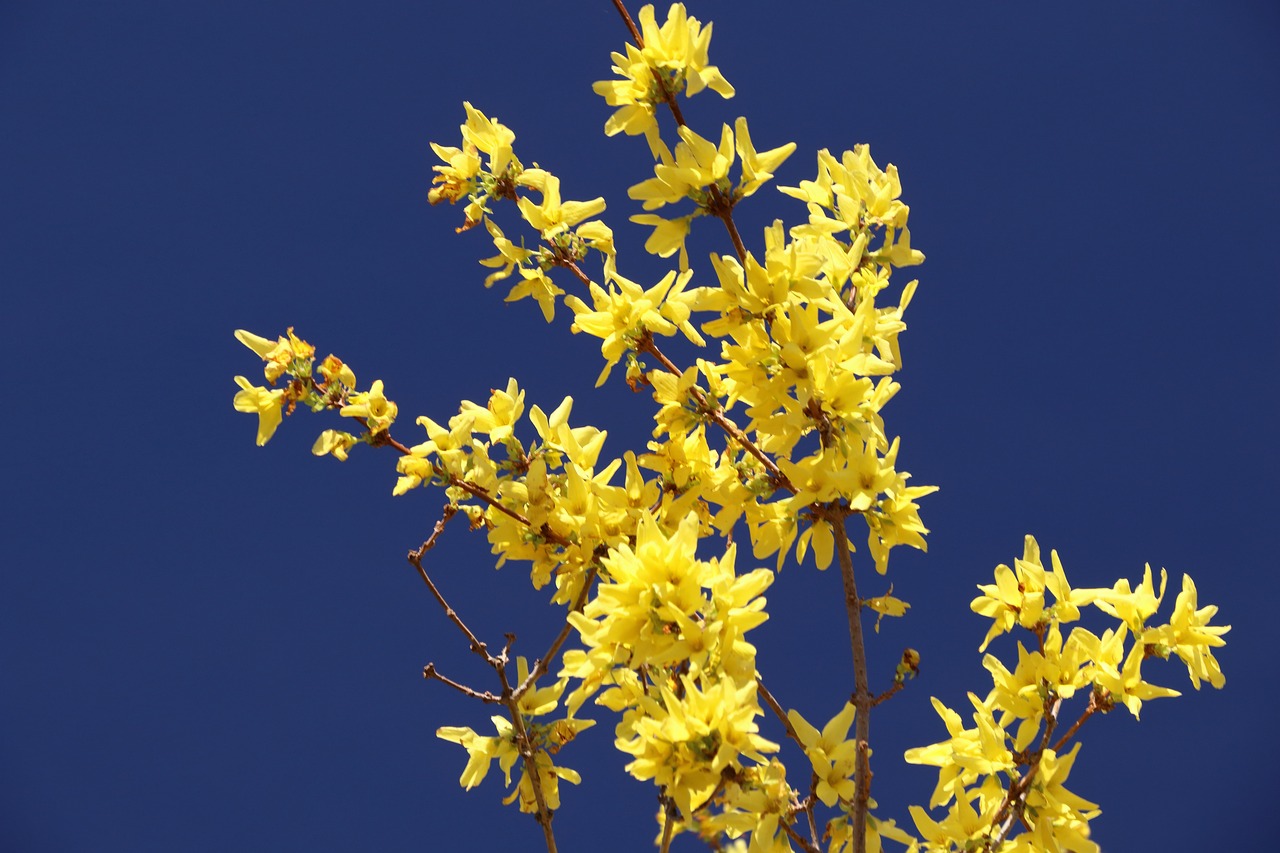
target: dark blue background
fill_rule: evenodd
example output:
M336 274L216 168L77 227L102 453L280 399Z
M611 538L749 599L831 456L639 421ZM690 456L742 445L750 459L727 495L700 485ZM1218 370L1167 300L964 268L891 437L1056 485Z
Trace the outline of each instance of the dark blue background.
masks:
M574 422L607 425L613 455L644 442L651 403L626 391L619 373L597 393L598 342L568 335L566 309L548 329L532 302L505 306L474 260L493 253L481 231L454 236L461 211L427 207L432 140L456 145L464 98L515 129L518 155L560 174L566 199L606 195L624 272L648 285L664 267L644 254L625 189L650 173L644 144L599 133L609 109L589 91L626 35L610 3L333 3L10 0L0 5L0 285L3 289L5 532L0 588L0 849L16 851L540 849L535 823L500 803L499 776L466 795L456 784L466 753L433 735L442 723L486 727L489 712L419 677L424 663L485 688L490 675L465 649L403 559L436 519L443 497L423 492L392 500L393 455L360 447L345 466L307 453L325 418L295 416L265 449L253 447L254 419L231 410L232 374L260 375L256 358L231 338L238 326L272 337L288 327L352 363L363 384L380 376L403 412L399 435L416 442L416 414L444 418L514 374L545 409L574 394ZM900 764L901 750L946 736L926 697L957 707L990 684L975 652L986 626L966 605L995 564L1019 556L1024 532L1059 550L1077 587L1139 577L1144 562L1191 574L1233 630L1221 655L1228 688L1191 692L1182 665L1149 666L1152 680L1190 694L1147 704L1140 726L1121 712L1088 724L1071 788L1104 806L1094 834L1107 851L1237 849L1275 834L1265 819L1275 787L1273 656L1276 368L1280 12L1269 2L882 4L705 0L689 11L716 24L711 56L740 93L729 103L708 92L686 103L688 121L705 135L746 114L758 148L797 142L780 183L814 177L814 150L871 142L874 157L901 167L915 245L928 255L904 340L903 391L885 412L905 469L943 489L923 502L931 553L896 556L889 579L914 608L875 637L873 655L882 683L905 644L923 652L922 678L872 718L880 815L906 821L905 804L927 801L935 772ZM769 593L773 620L756 632L762 668L784 704L821 723L852 685L835 574L790 565ZM561 756L584 775L555 822L562 850L649 849L655 789L622 776L607 711L601 724ZM486 546L458 527L428 562L454 603L483 637L519 632L518 650L537 655L551 634L520 564L495 573ZM749 246L774 215L798 222L803 208L767 189L739 210ZM695 284L711 281L705 252L729 248L712 226L694 234Z

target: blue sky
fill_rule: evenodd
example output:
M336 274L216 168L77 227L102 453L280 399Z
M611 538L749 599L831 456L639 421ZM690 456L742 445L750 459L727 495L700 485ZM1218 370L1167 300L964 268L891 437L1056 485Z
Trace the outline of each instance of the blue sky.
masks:
M572 394L577 418L607 427L614 454L645 441L651 401L628 392L619 373L597 392L598 346L568 332L567 310L549 327L531 303L504 304L475 261L492 253L481 231L454 235L461 211L428 207L432 140L454 145L466 99L516 130L518 155L560 175L567 198L606 197L627 274L650 284L665 266L644 254L625 189L650 173L644 143L601 135L609 109L590 91L627 35L609 1L545 4L492 0L479 12L427 4L13 0L0 6L0 279L6 296L0 340L13 412L4 420L6 519L0 597L0 849L19 851L538 849L536 824L505 806L497 778L466 794L456 784L466 754L433 736L439 724L483 726L489 714L419 676L428 660L464 681L486 679L403 559L429 532L443 499L423 491L392 500L393 457L361 447L345 465L307 453L325 419L297 414L265 449L253 446L253 418L232 411L233 374L256 374L255 358L231 337L239 326L273 337L287 327L385 383L408 431L418 413L441 419L515 375L545 409ZM1151 678L1187 695L1146 705L1140 725L1120 712L1087 724L1071 787L1104 808L1093 829L1104 850L1238 849L1274 834L1259 816L1275 787L1270 610L1275 599L1277 271L1280 14L1271 3L897 4L690 2L690 14L716 22L711 56L739 92L730 102L707 92L685 103L688 122L705 135L745 114L759 149L796 141L780 183L813 177L815 150L870 142L875 158L900 167L915 245L928 255L903 339L903 390L884 413L915 481L942 487L922 503L931 552L895 556L889 578L914 609L873 639L884 674L906 644L923 652L922 676L872 719L880 814L906 820L905 804L927 802L935 775L897 761L903 749L945 737L927 697L958 707L988 684L976 650L986 627L966 606L995 564L1019 557L1025 532L1059 552L1076 586L1139 578L1144 562L1191 574L1233 630L1221 655L1227 689L1192 691L1179 664L1153 669ZM836 573L789 565L769 592L772 620L756 633L762 668L785 705L827 719L851 686ZM623 776L604 710L565 759L587 778L556 819L562 849L649 849L655 791ZM454 529L431 563L454 604L483 637L514 629L530 655L553 633L520 565L496 572L485 544ZM795 224L803 208L767 188L739 209L748 246L775 215ZM710 279L705 253L728 246L706 228L692 244L696 284Z

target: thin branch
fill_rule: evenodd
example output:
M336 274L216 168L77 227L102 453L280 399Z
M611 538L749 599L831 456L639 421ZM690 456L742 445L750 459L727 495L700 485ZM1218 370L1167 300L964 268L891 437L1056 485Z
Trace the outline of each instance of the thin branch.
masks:
M644 44L643 39L637 27L625 6L620 0L613 0L614 5L623 19L624 22L629 31L634 42L638 47L643 48Z
M565 623L543 656L536 660L526 679L520 684L515 693L517 699L521 697L532 687L536 680L548 671L549 664L555 657L561 647L568 637L572 627L566 618ZM583 587L569 612L580 612L584 607L592 586L598 574L600 566L597 561L591 565L583 584Z
M538 811L535 816L543 831L548 853L558 853L551 825L553 812L547 807L533 745L528 733L519 704L519 698L512 688L506 670L509 660L509 652L516 636L506 633L506 642L500 655L496 656L489 653L486 644L481 641L447 602L421 563L425 554L434 547L446 524L457 512L456 507L447 506L442 517L436 524L430 537L417 549L408 553L408 558L448 617L468 639L471 650L482 657L497 673L503 688L501 696L495 697L490 693L481 693L440 675L430 663L424 670L424 678L438 680L469 696L488 702L497 701L506 707L516 733L516 742L533 790Z
M507 708L517 735L517 743L524 765L525 772L529 777L538 811L535 818L543 830L548 853L557 853L557 847L551 824L554 814L548 807L542 787L541 774L536 762L536 753L526 727L523 716L507 675L504 649L504 659L498 662L496 667L503 689L503 701ZM508 634L507 649L514 639L513 635Z
M761 674L756 670L755 675L758 694L765 702L782 723L789 737L805 751L805 745L789 718L784 712L780 704L767 689L763 683ZM806 815L813 844L816 848L818 836L814 815L814 809L816 798L815 792L817 783L817 776L815 772L811 777L810 795L801 805L797 811L803 811Z
M816 770L811 771L808 795L799 805L799 809L792 812L793 815L798 811L803 811L806 816L810 832L810 836L814 845L818 845L818 835L815 820L815 810L819 800L817 791L820 780Z
M780 820L779 825L792 841L807 853L821 853L821 849L814 843L800 835L791 825L784 820Z
M726 228L739 260L742 264L746 264L747 251L732 217L732 210L737 201L732 194L725 195L714 183L709 189L706 210L722 221Z
M1007 837L1014 823L1021 819L1025 805L1025 798L1040 767L1044 751L1048 748L1049 742L1056 725L1062 702L1061 697L1055 697L1045 710L1045 727L1039 748L1028 760L1029 767L1022 776L1011 785L1001 806L992 820L992 826L996 828L996 832L987 838L983 847L983 851L990 851L999 847Z
M825 513L825 521L831 526L835 540L835 549L840 562L851 643L855 680L854 704L856 708L855 735L857 750L853 820L853 853L866 853L866 827L870 796L871 773L869 763L869 721L872 699L869 688L865 644L861 620L862 602L858 595L849 544L844 525L847 510L837 507Z
M490 704L503 702L502 698L488 691L481 692L453 680L439 673L435 668L435 663L430 663L424 668L423 675L426 680L437 680L471 698Z
M591 278L583 271L576 261L569 261L567 260L559 264L559 265L570 271L579 281L585 285L590 285L592 282Z
M905 685L901 680L893 684L889 689L871 699L871 707L876 706L887 700L897 693L902 690Z
M545 524L535 530L533 523L517 512L503 505L485 489L461 479L445 469L437 462L432 462L433 473L447 480L450 486L456 486L475 498L491 506L554 544L567 547L571 542L553 531ZM372 441L373 446L391 446L403 455L412 455L411 449L392 437L388 431L376 434ZM366 420L358 418L352 418L367 429Z
M470 649L485 659L489 665L497 668L501 662L489 653L485 644L479 640L458 614L447 602L422 564L423 555L434 546L445 525L456 513L456 508L446 507L444 516L437 522L432 534L417 550L409 552L408 561L413 565L433 596L444 610L446 616L468 639Z
M1081 715L1073 724L1052 747L1055 753L1059 752L1068 740L1075 735L1084 723L1095 713L1102 710L1102 705L1097 698L1097 694L1091 692L1088 703Z
M668 853L673 836L674 830L674 822L675 804L672 799L664 794L663 799L665 802L663 828L660 850L661 853Z
M788 717L776 699L768 690L763 683L761 674L757 670L755 676L758 694L770 708L783 725L788 736L804 750L805 745Z

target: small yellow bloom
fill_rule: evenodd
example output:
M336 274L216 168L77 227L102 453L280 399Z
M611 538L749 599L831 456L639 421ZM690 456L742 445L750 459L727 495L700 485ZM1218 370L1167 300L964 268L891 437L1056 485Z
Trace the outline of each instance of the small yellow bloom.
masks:
M489 155L489 173L500 177L514 161L512 146L515 138L515 133L495 119L491 119L468 102L464 102L464 108L467 114L467 122L461 126L464 141L480 151Z
M561 201L559 178L540 169L526 169L516 183L538 190L543 196L541 203L536 205L526 197L519 198L518 205L524 219L546 239L551 239L567 229L603 212L606 206L602 196L589 201Z
M708 64L708 52L713 26L710 22L703 28L698 18L688 17L683 3L675 3L669 8L666 22L661 27L657 26L653 5L641 7L638 17L644 46L642 52L651 66L674 75L678 84L687 84L687 95L692 96L708 87L725 98L733 97L734 89L722 76L717 67Z
M535 252L516 245L506 237L497 224L491 219L486 219L485 224L499 253L495 256L479 261L484 266L499 270L487 276L484 281L484 286L489 287L498 281L508 278L516 266L522 266Z
M658 27L652 4L641 7L639 18L643 48L627 43L624 53L613 52L613 70L623 79L599 81L593 84L593 91L605 98L607 104L618 108L606 122L605 133L610 137L620 132L630 135L644 134L653 149L660 145L654 109L669 96L685 91L691 97L707 87L728 99L735 91L716 67L708 63L708 51L713 24L702 27L698 19L689 17L682 4L673 4L663 25Z
M892 589L891 585L889 594L864 600L863 604L878 613L874 628L878 634L881 620L884 616L900 617L905 615L906 610L910 608L910 604L891 595Z
M846 738L854 720L856 711L852 702L846 702L841 711L824 726L821 732L811 725L794 709L789 711L787 715L800 738L818 781L817 795L826 806L833 806L839 798L851 802L855 792L855 775L857 760L857 741Z
M296 372L300 375L306 375L310 369L310 362L314 355L314 347L296 336L291 326L287 331L287 336L283 336L274 342L243 330L236 330L235 338L251 349L268 363L264 372L268 382L274 384L280 376L287 372Z
M359 439L352 434L326 428L317 439L312 448L312 453L317 456L332 455L340 461L346 461L348 457L348 452L355 444L359 443Z
M1194 687L1199 690L1201 680L1207 680L1215 689L1225 686L1225 678L1211 649L1225 645L1222 635L1230 631L1230 626L1211 626L1208 621L1217 613L1218 607L1213 605L1200 608L1195 584L1189 576L1184 575L1182 589L1177 598L1173 614L1169 624L1144 633L1142 637L1144 644L1165 648L1177 654L1187 666Z
M382 380L375 380L368 391L351 395L347 405L341 408L339 412L343 417L363 418L370 433L376 433L388 429L394 421L398 412L396 404L384 397Z
M500 765L509 778L510 770L519 756L511 735L512 731L509 721L503 717L494 715L491 719L499 731L499 736L483 737L468 727L447 726L438 728L436 734L439 738L460 744L468 751L469 759L460 779L460 783L467 791L480 784L487 775L493 759L499 759Z
M691 230L691 220L700 214L697 213L669 220L656 214L638 214L630 217L630 221L643 225L653 226L654 230L644 244L645 250L660 257L667 258L679 251L679 266L682 271L689 269L688 257L685 242Z
M432 167L438 173L433 180L434 185L428 192L428 202L433 205L446 201L452 203L471 194L475 188L475 180L481 172L481 160L474 145L468 144L462 149L430 143L432 150L447 164Z
M327 383L339 383L349 389L354 389L356 385L356 378L351 368L331 353L319 365L318 370Z
M259 414L259 423L256 443L261 446L268 442L281 422L283 417L282 408L285 391L278 389L269 389L253 386L244 376L235 376L235 382L243 389L235 395L233 406L238 411Z
M655 176L628 189L628 197L642 201L645 210L653 210L689 197L701 203L708 187L726 179L735 155L733 133L728 125L723 125L721 138L718 145L702 137L686 126L677 129L681 139L673 155L664 149L660 151L660 161L655 167Z
M634 349L637 340L645 331L663 335L673 335L678 330L696 344L703 344L702 339L687 321L689 310L681 295L692 274L690 270L679 274L672 270L647 291L631 280L614 275L613 286L608 291L593 282L589 286L594 305L590 307L576 295L567 296L564 303L576 313L572 329L575 333L584 332L603 340L601 351L607 361L597 381L597 386L602 385L614 366L627 351Z
M742 160L742 178L736 194L740 197L751 196L759 187L772 178L775 171L796 149L796 143L789 143L774 149L758 153L752 144L745 118L739 117L735 122L735 143L738 154Z

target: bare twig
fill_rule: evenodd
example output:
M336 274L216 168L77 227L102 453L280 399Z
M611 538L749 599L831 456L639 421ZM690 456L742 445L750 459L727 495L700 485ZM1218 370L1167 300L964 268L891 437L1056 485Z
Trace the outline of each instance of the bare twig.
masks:
M543 656L537 659L525 680L517 687L515 694L517 699L521 698L548 669L550 663L555 657L561 647L568 637L572 626L567 620ZM580 612L584 607L592 586L598 574L600 566L597 562L592 564L584 581L583 587L569 612Z
M801 810L805 812L810 832L810 836L815 846L818 845L818 834L815 819L815 809L818 802L817 789L820 780L815 770L811 773L809 794L801 804Z
M895 682L889 689L871 699L871 707L876 706L887 700L904 688L904 682Z
M478 691L453 680L439 673L436 669L434 663L430 663L424 668L423 675L426 680L437 680L471 698L477 699L483 702L493 704L502 702L502 698L488 691Z
M637 27L625 6L620 0L612 0L616 9L617 9L629 31L634 42L638 47L643 48L644 43L641 35Z
M420 547L408 554L408 559L444 611L446 616L468 639L470 650L481 656L490 666L497 667L500 661L488 652L486 644L480 641L458 614L448 603L422 564L423 555L433 547L444 526L456 513L456 507L446 507L444 516L437 522L432 534Z
M448 618L468 639L470 649L485 660L496 671L502 686L502 694L495 697L492 693L476 691L438 673L433 664L428 664L424 671L424 678L438 680L466 695L487 702L498 702L504 705L511 719L516 735L516 743L532 788L537 808L536 819L543 831L548 853L558 853L551 825L553 813L547 806L537 761L537 751L533 745L519 705L520 698L512 687L507 674L511 647L515 640L514 634L508 633L501 653L496 656L489 652L486 644L482 642L448 603L422 564L425 553L434 547L446 524L457 512L456 507L446 506L442 517L436 524L430 537L417 549L408 553L408 559L442 608Z
M783 725L788 736L804 750L805 745L788 717L776 699L764 685L761 674L757 671L755 675L757 686L757 693L766 703Z
M732 194L727 194L714 184L709 188L706 209L724 224L732 242L736 253L740 262L745 265L747 251L732 217L732 210L737 201Z
M817 844L802 836L795 830L791 824L784 820L780 820L779 825L792 841L806 853L821 853L821 849Z
M1093 714L1104 710L1104 704L1099 698L1099 694L1091 692L1086 707L1080 716L1052 747L1055 753L1059 752L1069 739L1075 735L1081 727Z

